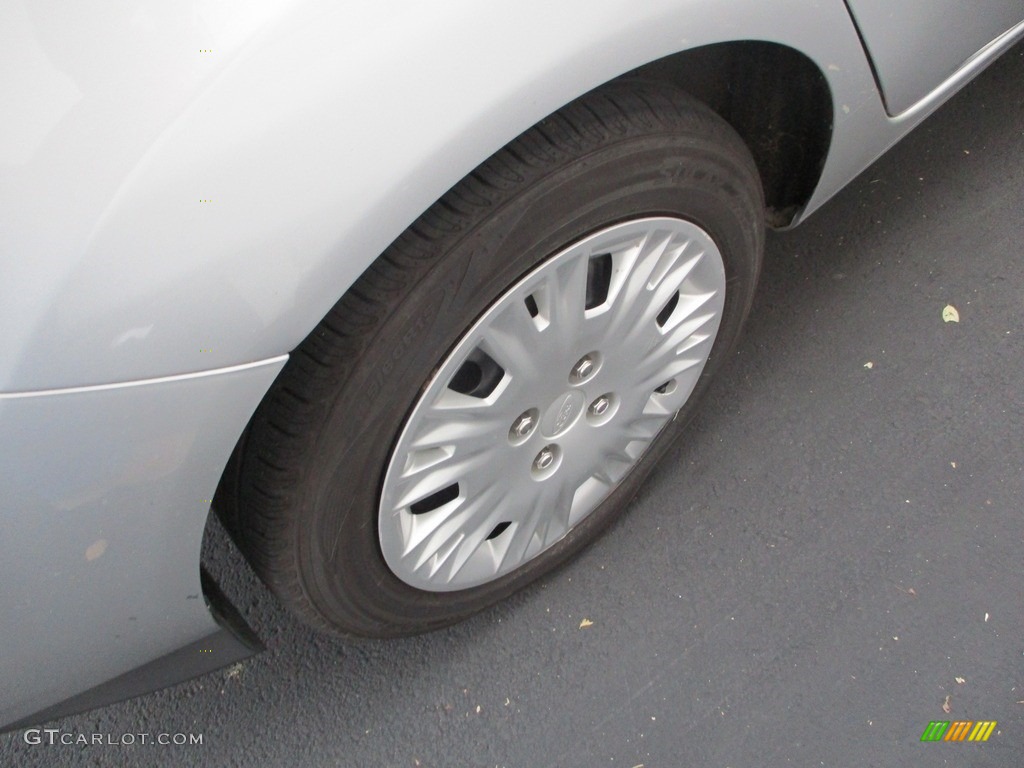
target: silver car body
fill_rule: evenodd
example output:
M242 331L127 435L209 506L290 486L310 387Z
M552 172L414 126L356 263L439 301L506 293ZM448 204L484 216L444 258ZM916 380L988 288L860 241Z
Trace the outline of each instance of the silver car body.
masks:
M5 538L0 564L0 725L103 701L112 694L45 709L163 657L185 662L179 677L230 662L245 653L203 601L198 553L213 494L236 440L292 350L384 248L449 187L516 135L580 95L638 66L699 46L739 40L776 42L805 54L824 75L833 103L831 143L817 186L793 223L812 212L1024 33L1023 0L919 2L773 0L572 0L494 4L454 0L344 4L319 0L245 0L66 4L4 0L0 10L0 375L0 510Z

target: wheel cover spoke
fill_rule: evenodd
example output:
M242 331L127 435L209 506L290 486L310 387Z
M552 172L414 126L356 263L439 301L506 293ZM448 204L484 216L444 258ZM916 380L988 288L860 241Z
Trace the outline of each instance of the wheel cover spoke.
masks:
M427 591L452 591L481 585L512 572L557 543L608 497L690 396L707 361L720 323L725 297L725 273L721 254L707 232L685 220L658 216L610 226L552 256L495 300L441 363L411 411L389 461L380 498L378 535L386 563L403 582Z

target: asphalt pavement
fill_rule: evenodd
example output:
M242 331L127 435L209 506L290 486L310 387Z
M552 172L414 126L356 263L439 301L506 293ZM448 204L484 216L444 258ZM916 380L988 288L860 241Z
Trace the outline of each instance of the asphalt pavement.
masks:
M212 568L269 648L239 666L140 698L50 725L71 734L199 734L201 745L26 745L22 731L0 737L0 764L15 766L217 766L574 767L1013 766L1024 765L1024 428L1024 46L1016 47L801 227L769 236L762 284L739 352L724 371L701 413L612 531L573 563L508 601L452 629L408 640L351 644L317 636L289 617L262 588L221 533L208 541ZM920 741L930 721L997 721L987 743ZM944 320L946 306L957 309L959 323Z

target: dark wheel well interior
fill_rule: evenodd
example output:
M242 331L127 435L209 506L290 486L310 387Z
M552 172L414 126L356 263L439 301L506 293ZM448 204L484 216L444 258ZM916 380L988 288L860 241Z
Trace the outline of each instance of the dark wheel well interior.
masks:
M746 142L758 166L766 199L766 221L773 228L787 227L808 201L818 182L829 148L833 122L832 98L824 75L810 59L792 48L774 43L755 41L740 41L711 45L683 52L646 65L626 74L623 78L667 80L708 105L730 124Z

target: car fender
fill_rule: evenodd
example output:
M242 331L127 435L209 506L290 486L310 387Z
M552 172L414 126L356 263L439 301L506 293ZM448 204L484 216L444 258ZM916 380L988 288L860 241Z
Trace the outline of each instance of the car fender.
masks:
M23 83L20 90L66 104L64 111L8 152L1 208L7 212L5 247L9 252L0 299L0 393L100 384L211 370L270 358L292 350L385 247L428 206L480 162L525 129L584 92L643 64L690 48L729 40L754 39L790 44L818 63L836 97L835 145L849 145L884 113L852 22L841 0L821 3L745 1L724 6L712 0L670 0L487 4L456 0L424 5L403 0L357 5L283 0L252 5L225 3L221 27L202 21L202 1L169 9L151 1L132 11L75 12L83 25L72 45L62 32L63 16L34 10L30 25L11 26L14 48L36 48L35 82ZM830 188L865 158L862 150L823 176Z

